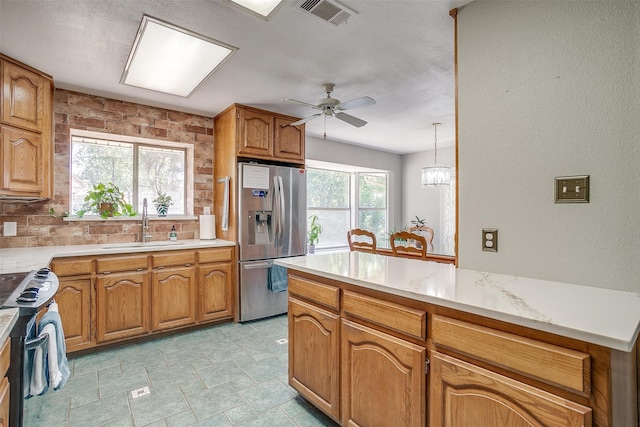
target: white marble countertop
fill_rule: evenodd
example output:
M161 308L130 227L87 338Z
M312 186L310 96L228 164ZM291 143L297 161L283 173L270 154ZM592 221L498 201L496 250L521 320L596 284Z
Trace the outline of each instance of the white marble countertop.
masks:
M158 251L185 249L194 249L235 246L234 242L219 239L207 240L191 239L189 240L167 241L152 241L146 244L136 243L118 243L83 245L65 246L52 246L28 248L8 248L0 249L0 274L7 274L21 272L28 272L48 265L53 257L59 257L96 255Z
M7 309L0 309L0 346L7 337L8 339L10 333L18 318L18 314L19 310L16 308L11 308Z
M461 269L456 269L454 265L356 252L341 252L337 253L319 254L277 260L276 264L295 270L314 274L319 276L438 305L580 340L626 352L631 351L640 331L640 294L541 280Z

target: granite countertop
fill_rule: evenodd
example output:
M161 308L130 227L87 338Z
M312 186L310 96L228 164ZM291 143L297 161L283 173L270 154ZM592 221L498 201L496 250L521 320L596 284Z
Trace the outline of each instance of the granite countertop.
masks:
M208 240L192 239L188 240L168 241L152 241L146 244L138 243L120 243L62 246L52 246L28 248L10 248L0 249L0 274L8 274L22 272L28 272L48 265L53 257L62 257L96 255L131 253L185 249L194 249L235 246L235 242L218 239Z
M640 328L640 294L599 288L462 269L458 269L453 265L357 252L340 252L279 259L275 263L291 270L300 271L355 285L434 304L580 340L630 353L637 339Z

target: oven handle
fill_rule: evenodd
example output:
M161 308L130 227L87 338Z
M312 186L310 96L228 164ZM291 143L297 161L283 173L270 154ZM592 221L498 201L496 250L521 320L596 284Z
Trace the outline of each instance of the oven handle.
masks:
M41 346L43 346L47 344L49 338L49 334L45 333L40 336L39 337L32 340L25 341L25 350L31 350Z

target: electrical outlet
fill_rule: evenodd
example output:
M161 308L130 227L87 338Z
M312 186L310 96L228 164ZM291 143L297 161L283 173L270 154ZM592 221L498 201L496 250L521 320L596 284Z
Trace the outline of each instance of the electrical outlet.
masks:
M482 250L484 251L497 252L498 250L498 229L482 229Z
M17 236L17 223L15 222L4 222L3 225L3 235L6 237L10 237Z

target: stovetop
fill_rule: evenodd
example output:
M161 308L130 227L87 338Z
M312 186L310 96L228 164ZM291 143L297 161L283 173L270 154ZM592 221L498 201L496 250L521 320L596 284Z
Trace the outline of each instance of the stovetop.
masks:
M0 304L4 303L7 299L20 284L23 279L30 273L26 272L20 272L22 273L0 274Z
M17 278L5 281L12 284L7 284L6 289L13 288L9 295L3 300L1 308L19 308L19 312L20 316L31 315L36 313L52 299L57 291L59 286L59 282L57 276L51 272L49 268L40 268L42 269L32 271L24 276L17 285L14 284Z

